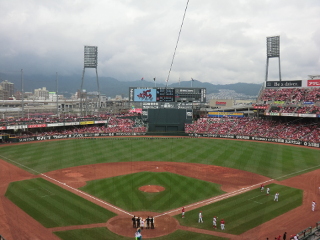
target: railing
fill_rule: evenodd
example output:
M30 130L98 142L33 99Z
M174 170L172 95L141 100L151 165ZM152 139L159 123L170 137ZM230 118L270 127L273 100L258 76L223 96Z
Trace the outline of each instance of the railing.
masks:
M320 239L320 221L318 223L317 221L315 228L309 227L301 231L297 234L299 240L307 240Z
M313 227L309 227L303 230L296 235L298 235L298 239L301 240L299 239L303 240L301 239L306 239L313 233L312 228Z

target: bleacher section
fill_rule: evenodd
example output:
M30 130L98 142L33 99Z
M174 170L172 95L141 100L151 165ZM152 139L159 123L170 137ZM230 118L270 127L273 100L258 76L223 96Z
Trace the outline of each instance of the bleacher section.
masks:
M316 143L320 143L320 123L309 122L300 121L284 122L267 119L253 118L201 118L192 124L186 124L185 129L186 133L191 134L200 134L210 136L221 136L225 135L242 136L247 136L259 138L276 139L281 139L301 141Z
M252 106L256 109L264 112L264 115L274 116L297 117L305 117L320 118L320 79L313 79L311 80L300 81L296 81L268 82L266 83L266 87L261 91L256 103ZM291 87L291 82L300 82L299 87Z

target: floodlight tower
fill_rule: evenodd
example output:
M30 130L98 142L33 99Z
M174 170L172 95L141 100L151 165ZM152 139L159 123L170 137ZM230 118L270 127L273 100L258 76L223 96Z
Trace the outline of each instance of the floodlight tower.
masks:
M97 103L97 107L100 108L100 95L99 84L97 68L98 63L97 59L98 55L98 47L96 46L84 46L84 66L82 76L81 88L80 93L80 102L81 116L83 116L83 86L85 70L87 68L95 68L96 74L97 87L98 95Z
M267 45L267 55L266 72L265 81L269 80L268 79L268 78L269 58L273 58L277 57L279 62L279 79L281 82L281 75L280 58L280 36L274 36L270 37L267 37L266 43Z

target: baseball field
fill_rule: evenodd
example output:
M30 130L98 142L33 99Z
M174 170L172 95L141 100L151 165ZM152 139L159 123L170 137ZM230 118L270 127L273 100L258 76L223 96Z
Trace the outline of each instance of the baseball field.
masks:
M132 226L131 219L133 215L144 217L151 216L155 217L155 229L142 230L143 238L166 239L255 239L251 236L271 238L284 232L296 233L320 220L310 212L312 198L319 198L320 177L319 176L320 157L318 149L269 143L201 138L164 138L152 137L134 138L124 137L122 138L98 138L49 141L1 146L0 151L1 209L0 232L7 240L18 239L22 235L36 236L40 239L79 239L79 235L88 239L132 239L135 230ZM226 223L226 230L214 229L212 225L212 216L218 216L218 221L223 218ZM261 183L270 188L269 195L259 189ZM198 212L202 210L204 223L198 223ZM181 219L181 209L184 205L186 209L186 217ZM280 192L279 201L274 201L275 192ZM304 216L306 221L293 224L292 223Z

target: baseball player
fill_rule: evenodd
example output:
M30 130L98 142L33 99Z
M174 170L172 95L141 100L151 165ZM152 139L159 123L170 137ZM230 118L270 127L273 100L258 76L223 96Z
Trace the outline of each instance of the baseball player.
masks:
M261 184L260 191L263 192L264 190L264 184Z
M136 231L135 234L135 239L138 240L142 239L142 236L140 231Z
M185 212L185 208L183 206L182 211L182 218L184 218Z
M315 211L316 202L314 201L312 201L312 211Z
M220 222L221 228L221 230L225 230L225 222L223 218Z
M270 191L270 190L269 186L266 190L266 194L269 195Z
M214 216L213 219L213 228L215 228L216 230L217 226L217 218L219 217Z
M277 192L274 197L274 201L278 201L279 195L279 193Z
M142 217L140 220L140 228L143 229L144 227L145 221Z
M202 210L201 212L200 210L199 215L198 223L201 223L199 222L203 223L202 214Z

